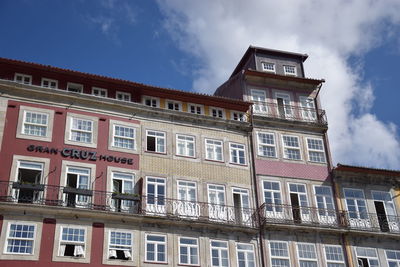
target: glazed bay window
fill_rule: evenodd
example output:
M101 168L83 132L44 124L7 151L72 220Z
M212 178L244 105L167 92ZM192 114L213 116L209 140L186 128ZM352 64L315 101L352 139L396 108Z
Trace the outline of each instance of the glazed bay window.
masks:
M299 138L296 136L283 135L282 137L284 154L284 158L294 160L301 160L300 146L299 142Z
M146 132L146 151L161 153L166 153L166 136L165 132L161 132L148 130Z
M46 88L57 89L58 87L58 82L59 81L45 78L42 78L41 85L41 86Z
M199 265L199 257L198 240L197 238L193 238L179 237L179 264L190 265Z
M317 255L316 254L315 244L307 243L298 243L297 246L298 253L299 267L318 267Z
M320 163L324 163L326 162L323 141L322 139L308 138L307 139L307 144L309 161L314 162Z
M400 267L400 251L398 250L385 250L386 256L388 267Z
M196 137L178 134L176 136L176 155L180 156L191 157L195 157L195 138Z
M145 247L146 253L145 258L146 262L165 263L167 262L167 256L166 251L167 245L166 236L164 235L146 234L145 241Z
M223 161L223 142L218 140L205 139L206 157L207 160L219 161Z
M48 126L49 120L49 114L31 111L25 110L23 118L22 133L20 134L33 136L46 137L47 135Z
M74 118L74 116L71 120L70 136L70 140L72 141L86 143L92 143L93 127L93 121L79 118Z
M245 150L245 146L241 144L231 143L229 144L230 156L230 163L244 165L246 164Z
M92 89L92 95L100 97L107 97L107 89L94 87Z
M292 75L296 76L297 75L297 71L295 66L287 65L282 66L284 67L284 74L287 75Z
M61 235L59 249L58 256L81 257L85 257L86 237L86 230L80 227L76 227L62 226L61 229Z
M290 261L288 247L288 243L286 242L272 241L269 243L271 262L271 267L290 267Z
M228 242L224 241L212 241L210 242L211 250L211 266L216 267L229 267L229 259L228 246Z
M113 124L113 142L112 146L118 148L126 149L131 150L135 150L135 129L132 127L117 125Z
M195 114L202 114L204 113L203 109L204 111L204 106L202 105L193 104L189 104L188 107L188 112Z
M116 99L121 101L130 102L131 100L131 95L130 93L117 91L116 94Z
M6 240L5 253L10 254L20 254L31 255L34 253L33 248L34 250L35 235L36 227L34 224L16 223L9 223L8 226Z
M327 267L345 267L345 265L342 247L341 246L327 245L323 248L325 249L325 254L327 265Z
M258 133L257 138L258 136L258 155L263 156L275 158L277 156L276 154L276 150L275 137L273 133Z
M129 232L111 231L109 233L108 258L110 259L127 260L131 260L132 258L133 235Z
M252 244L248 244L238 243L237 246L237 258L238 266L241 267L254 267L256 266L255 262L255 258L254 247Z
M14 82L15 81L18 83L30 85L32 82L32 76L30 75L16 73L14 78Z
M275 65L274 63L266 62L261 62L262 68L262 70L267 72L271 72L275 73Z

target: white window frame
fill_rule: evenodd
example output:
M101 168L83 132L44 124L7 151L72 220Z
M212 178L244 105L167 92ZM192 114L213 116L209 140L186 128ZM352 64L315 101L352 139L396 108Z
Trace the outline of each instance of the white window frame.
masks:
M212 139L206 138L204 143L205 145L205 159L208 160L222 162L224 162L224 148L223 143L225 143L221 140ZM219 146L220 150L221 159L218 159L218 154L217 150ZM209 147L212 151L212 155L213 156L209 157L208 153L208 149ZM211 143L206 143L208 142L213 142ZM218 142L221 144L216 144Z
M237 266L240 266L239 261L239 253L244 253L244 266L247 267L253 266L257 266L256 261L256 257L255 252L254 245L249 243L236 243L236 254ZM253 260L253 264L250 263L251 259L249 259L249 254L252 254ZM239 248L239 246L245 246L248 248ZM251 249L249 248L250 246L251 248Z
M335 266L340 265L344 267L346 266L345 263L344 257L343 250L342 246L338 245L324 245L324 254L327 265L327 267L330 267L330 264L334 264L332 265ZM342 260L329 260L327 256L327 248L333 248L338 249L340 250L340 254L335 253L336 255L340 255L342 258Z
M302 156L301 145L299 136L291 135L287 135L285 134L281 136L282 145L283 149L283 155L284 159L291 160L300 161L302 160ZM293 146L285 145L284 137L294 138L298 139L297 140L298 145L297 147ZM298 150L300 158L291 158L289 157L286 149L293 150Z
M318 257L315 244L313 243L311 243L297 242L296 247L298 262L299 266L301 266L301 261L310 262L315 262L317 267L318 265ZM312 247L315 255L315 258L301 258L300 255L299 245L303 245L310 246Z
M204 115L204 105L191 103L188 103L188 112L193 114ZM193 112L191 111L192 107L194 108L195 112ZM200 113L197 112L200 110Z
M392 262L396 263L398 267L399 265L400 267L400 250L385 250L385 256L388 267L389 265L390 267L389 263ZM394 253L396 257L397 258L389 258L388 253Z
M20 106L16 136L18 138L36 140L47 142L51 142L52 140L53 125L54 117L54 110L50 110L25 106ZM42 114L43 114L47 115L46 134L45 136L33 135L26 134L24 133L25 125L26 113L28 112ZM33 122L32 125L34 125ZM42 126L42 124L39 125Z
M165 108L169 110L178 111L182 111L182 102L173 100L166 100L166 106ZM170 109L169 106L171 104L173 105L173 109ZM178 109L175 108L178 107Z
M184 265L196 266L200 266L199 249L199 242L198 238L185 237L181 236L179 237L178 238L178 246L179 256L178 254L179 259L178 260L179 264ZM181 247L186 247L188 253L187 256L188 261L186 262L182 262L181 259ZM182 244L181 241L182 239L193 240L197 241L196 242L196 244ZM192 253L191 249L194 248L196 249L196 254L195 254L197 262L192 262Z
M168 258L167 243L167 235L161 234L146 233L145 236L145 261L151 263L167 263ZM147 244L153 244L155 249L154 250L154 260L149 260L148 257ZM160 261L158 258L158 249L162 244L164 247L164 254L165 258L164 261ZM164 241L150 241L146 238L148 238L148 236L152 236L163 237L164 239Z
M233 164L245 166L247 165L246 152L246 146L243 144L229 142L229 146L230 164ZM244 152L243 153L244 162L242 164L240 161L240 152ZM237 162L235 162L233 156L232 158L232 153L236 154ZM235 146L242 146L242 148L235 147L231 147L234 145Z
M231 111L231 120L246 122L247 120L246 113L242 112L235 111Z
M120 101L129 102L131 101L131 93L119 91L116 91L116 93L115 98Z
M177 198L179 201L190 202L197 202L197 184L195 181L183 180L177 180ZM185 199L181 199L180 194L179 194L181 189L183 189L185 192ZM187 199L190 195L189 191L191 190L194 190L194 199Z
M64 143L66 144L80 146L95 148L97 147L98 129L98 117L84 115L73 113L68 113L67 116L67 121L66 126ZM91 121L92 123L92 129L91 131L83 130L76 130L72 128L73 126L73 120L75 119L87 121ZM76 141L72 139L72 131L83 132L91 133L91 142Z
M73 142L82 143L86 143L88 144L93 143L93 136L94 132L93 127L94 129L94 124L93 120L85 119L76 117L72 117L70 124L71 123L69 134L69 140ZM84 134L90 134L90 140L88 141L73 140L73 132ZM86 123L89 128L89 124L90 124L90 128L91 130L82 129L74 128L74 123L75 119L78 123L80 121Z
M362 247L361 247L357 246L359 247L354 247L354 251L356 256L357 263L358 261L358 257L367 259L369 266L371 266L370 264L370 260L376 260L378 262L378 266L380 266L380 263L378 254L376 248ZM363 249L371 251L374 251L375 257L370 256L366 256L358 255L358 249Z
M364 190L355 188L343 188L343 195L346 205L346 211L349 215L348 215L350 219L361 220L369 220L369 214L368 209L367 202L365 198ZM354 191L358 191L362 193L362 198L348 197L346 197L346 191L350 191L350 190ZM359 204L361 199L362 200L364 204L366 218L361 218L364 213L360 212L360 208ZM354 201L355 211L349 211L349 207L348 200L352 200ZM351 213L356 213L356 218L354 218L350 217L350 212Z
M104 88L94 87L92 87L92 95L99 97L103 97L104 98L108 97L108 90ZM95 92L97 91L98 93ZM103 94L105 95L102 95Z
M167 182L166 178L160 177L150 176L146 176L146 213L149 214L160 215L162 216L166 214L167 196ZM151 198L149 196L149 185L153 185L154 187L154 196ZM163 186L164 190L163 188L164 193L162 196L159 191L159 186ZM151 199L152 201L154 203L150 203Z
M275 218L279 218L286 215L283 215L284 210L282 193L282 189L280 181L268 180L262 180L263 195L263 199L266 206L265 208L266 216L268 217ZM273 189L274 188L269 189L265 188L265 183L271 183L271 188L273 183L274 184L278 184L279 188L279 190ZM272 203L266 203L266 199L265 194L266 192L270 193L271 197ZM279 195L279 197L276 197L275 193ZM281 203L276 203L276 202L280 202Z
M131 262L133 259L133 255L134 237L134 233L131 231L115 229L108 229L108 233L107 252L107 261L112 261ZM112 233L116 233L130 235L131 237L130 241L132 245L116 244L112 245L111 242L111 237ZM111 258L113 253L112 250L115 250L115 256L116 254L116 250L122 250L126 259ZM112 246L116 246L112 248L111 249ZM128 253L126 252L125 251L128 251Z
M277 150L275 134L271 132L257 132L257 138L258 146L257 151L259 156L271 158L277 158L278 155ZM272 138L273 144L263 143L261 137L260 139L260 135L268 135L272 136ZM274 152L275 155L273 156L268 155L264 155L264 153L262 153L264 147L267 148L273 148Z
M179 156L194 158L196 157L196 140L195 136L188 135L182 134L176 134L176 155ZM183 149L182 153L179 153L179 144L183 144ZM192 150L193 152L191 154L190 145L194 148ZM188 139L193 139L191 140Z
M215 107L209 107L209 113L210 113L209 115L215 118L225 119L226 115L225 117L225 110L221 108Z
M5 254L20 255L34 255L35 251L36 240L37 232L37 224L35 223L29 222L9 222L7 225L7 233L5 237L4 249L3 253ZM10 252L7 251L8 245L8 243L12 240L27 241L27 242L31 241L32 243L31 249L31 253ZM30 237L10 237L11 231L11 225L15 225L26 226L30 227L33 226L33 237L29 238Z
M308 137L306 138L307 146L307 151L308 159L310 162L319 163L326 163L326 157L324 145L323 139L321 138ZM322 148L323 149L320 149L310 148L309 145L310 140L319 141L321 142ZM317 153L323 156L321 161L316 160L312 160L310 154L312 152Z
M21 73L15 73L14 77L14 81L18 83L28 85L32 85L32 75L23 74ZM22 78L21 81L18 81L17 77L20 76ZM27 78L29 79L29 82L25 82L26 77Z
M273 267L273 265L272 260L274 259L288 261L289 265L288 265L289 267L291 266L291 262L289 249L289 245L287 241L273 241L271 240L267 243L269 243L269 245L270 261L271 266ZM272 255L272 251L271 244L273 243L280 244L284 244L286 248L286 250L287 256L283 256L279 255L279 256Z
M28 110L24 110L23 118L23 122L21 132L22 135L27 135L39 137L47 137L48 133L49 117L50 117L48 113L45 113ZM28 122L26 121L28 112L29 113L33 114L37 116L39 116L38 115L47 117L46 118L46 122L45 124L32 122ZM31 126L36 127L43 128L45 129L45 133L44 135L40 135L25 133L25 128L26 130L27 126Z
M142 100L143 105L151 107L159 108L160 106L160 98L156 97L148 96L143 96L143 102ZM147 105L146 101L150 101L150 105Z
M227 241L215 240L210 240L210 253L211 265L209 266L216 267L229 267L230 265L229 249L229 245ZM212 251L217 249L218 253L218 265L214 265L212 255L213 255ZM225 251L226 251L227 255L227 265L222 265L222 252ZM225 247L221 247L213 246L212 244L213 242L217 242L221 244L225 244L227 246Z
M313 98L306 96L299 96L300 104L300 106L302 110L301 114L303 118L303 119L307 120L316 121L317 117L317 111L315 107L315 103Z
M70 92L79 93L83 93L83 85L81 84L69 82L68 81L66 90ZM75 90L70 90L70 85L72 89L73 89Z
M284 73L286 75L297 76L297 67L293 65L283 65ZM288 71L288 68L293 68L293 71L295 72Z
M116 123L113 123L112 128L112 147L119 149L125 150L136 151L136 128L134 127L129 126ZM120 127L130 129L128 130L133 130L133 137L119 135L118 137L116 134L116 127ZM123 141L126 140L129 142L132 142L132 148L116 145L116 138L122 139Z
M250 101L253 101L253 109L255 113L268 113L267 97L267 93L265 90L255 89L250 89Z
M261 64L262 70L266 72L268 72L275 73L276 71L275 63L264 61L262 61ZM267 65L271 66L272 64L272 69L267 67L269 66Z
M148 152L155 153L164 154L168 153L166 151L167 147L166 140L166 132L154 130L146 130L146 147L145 151ZM153 137L155 138L154 145L155 149L154 151L148 150L148 136ZM164 147L163 151L159 151L158 146L157 144L159 139L160 139L164 140L163 149ZM156 133L154 134L149 134L149 132ZM164 136L159 135L157 134L161 134Z
M313 185L315 201L317 207L318 213L319 222L323 224L336 224L337 222L337 216L331 187L327 186L319 185ZM329 190L329 194L317 194L317 188L322 188L327 189ZM322 197L322 201L318 201L318 197ZM321 203L323 207L319 207L319 203Z
M119 170L113 169L115 170L111 170L111 186L110 190L114 193L129 194L134 194L135 178L135 173L129 172L125 170L117 169ZM136 203L130 200L125 200L111 199L111 206L113 211L128 212L133 213L135 208ZM114 187L114 181L118 181L121 186L121 190L116 191ZM128 188L126 185L130 183L132 187Z
M58 89L58 81L53 79L43 78L41 80L41 87L53 89ZM45 82L49 83L48 84L48 86L45 86ZM55 86L51 86L52 83L55 83Z
M57 252L58 257L79 258L85 258L87 254L87 229L88 228L77 225L64 225L60 226L60 234L58 248L58 254ZM79 231L83 230L84 232L84 241L77 241L63 240L63 230L67 228L68 229L79 230ZM80 246L83 250L83 255L66 256L62 255L62 246L64 245L69 245ZM76 248L75 246L74 251ZM74 253L75 255L75 250Z

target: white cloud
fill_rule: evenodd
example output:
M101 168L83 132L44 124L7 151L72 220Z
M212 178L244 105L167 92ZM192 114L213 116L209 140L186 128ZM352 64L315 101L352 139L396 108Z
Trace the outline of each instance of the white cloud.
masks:
M400 142L396 125L384 123L369 112L374 100L373 87L369 84L361 84L362 65L352 69L347 59L353 55L360 56L382 44L387 38L394 38L399 31L400 15L400 0L347 0L325 1L308 0L294 1L284 0L278 1L256 0L206 0L202 1L170 0L157 2L165 17L165 26L181 49L194 56L200 61L200 67L194 70L193 89L202 92L212 93L216 87L226 80L249 45L253 45L276 49L305 53L311 55L305 64L306 76L314 78L323 78L327 80L322 89L321 94L323 105L327 111L330 129L329 134L332 153L336 162L373 166L383 168L400 168Z

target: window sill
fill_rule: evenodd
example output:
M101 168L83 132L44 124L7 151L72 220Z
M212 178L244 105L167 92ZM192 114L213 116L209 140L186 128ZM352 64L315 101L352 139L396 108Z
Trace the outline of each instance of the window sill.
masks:
M216 163L224 163L224 160L217 160L205 159L205 161ZM197 266L195 265L188 265L191 266Z
M180 155L176 154L175 156L178 157L192 159L196 159L196 157L192 156Z
M154 154L161 155L167 155L167 153L165 152L161 152L151 151L145 150L146 153Z
M156 262L144 261L144 263L153 264L157 264L168 265L168 262Z
M231 162L228 163L235 166L247 167L248 165L247 164L243 164Z

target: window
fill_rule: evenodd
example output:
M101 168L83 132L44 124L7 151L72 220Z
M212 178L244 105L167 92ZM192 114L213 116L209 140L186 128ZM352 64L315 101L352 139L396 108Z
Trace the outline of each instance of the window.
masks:
M309 221L311 220L310 213L310 209L308 206L308 202L306 188L304 184L300 184L290 183L289 185L289 189L292 212L294 223L300 223L303 221Z
M299 243L297 244L298 254L299 266L302 267L317 267L318 265L316 252L314 244L304 243Z
M262 68L262 70L267 72L271 72L275 73L275 65L274 63L266 62L261 62Z
M249 197L249 193L247 189L239 188L232 188L233 197L233 201L234 205L233 204L234 212L233 210L234 219L235 219L237 223L249 224L253 223L252 222L251 218L252 212L250 209ZM230 220L231 214L228 219Z
M297 136L293 136L283 135L282 137L284 152L284 158L294 160L301 160L301 156L300 149L299 139Z
M219 161L223 161L223 142L218 140L205 139L206 159L208 160Z
M229 267L229 266L228 243L224 241L210 241L211 243L211 266L216 267Z
M231 112L232 116L231 119L237 121L247 121L245 113L241 112Z
M86 232L85 228L76 227L62 226L61 229L61 235L58 255L60 256L81 257L85 257L85 248Z
M131 95L130 93L117 91L116 94L116 99L121 101L130 102L131 100Z
M326 162L325 155L324 147L322 139L308 138L307 139L307 145L308 151L309 161L313 162L324 163Z
M329 222L335 223L336 221L336 215L335 208L333 203L333 199L332 195L331 188L326 186L316 186L314 187L315 193L315 197L318 209L318 215L321 223L331 223Z
M276 112L278 116L279 114L279 118L286 119L292 119L293 117L293 111L291 105L290 95L286 93L278 92L275 93L276 108Z
M376 249L372 248L356 247L355 250L356 250L356 254L358 266L369 267L378 267L380 266L377 254Z
M230 163L244 165L246 164L245 151L245 146L241 144L237 144L231 143L229 144L230 152Z
M227 216L227 210L225 206L225 187L220 185L216 185L210 184L208 186L208 199L209 217L212 219L223 221L228 219Z
M271 181L263 181L264 199L266 211L266 216L269 217L273 217L273 218L280 214L283 210L282 203L282 199L281 195L280 184L279 182Z
M166 240L166 236L162 235L160 235L146 234L146 248L146 255L145 260L148 262L167 262L166 245L167 245Z
M79 93L83 93L83 85L74 83L68 83L67 86L67 91Z
M166 196L166 179L164 178L152 177L146 177L147 192L146 205L146 213L150 214L163 215L166 213L165 200Z
M134 174L121 172L112 172L112 190L113 194L133 194L134 192L134 178L135 178ZM133 212L134 206L134 201L130 200L124 200L116 198L113 198L111 202L111 206L114 211L126 211Z
M199 257L198 244L198 240L197 238L193 238L179 237L179 264L195 265L199 265Z
M27 224L17 222L19 223L9 223L8 226L6 238L6 242L5 253L10 254L17 254L34 255L34 245L36 228L36 224Z
M362 190L358 189L353 189L345 188L344 191L344 195L346 202L349 217L352 219L368 219L368 215L367 210L364 194Z
M86 143L92 143L93 125L93 121L79 118L72 118L71 123L70 134L70 138L68 138L72 141Z
M146 96L147 97L143 97L143 104L147 105L145 106L155 107L159 107L159 100L158 98Z
M66 181L65 188L71 188L89 190L90 188L90 184L91 170L88 168L84 168L71 166L67 166L66 171ZM65 192L64 188L64 196L65 204L70 207L83 206L87 206L90 201L90 196L82 194L78 194L75 192Z
M400 267L400 251L390 250L385 250L386 256L388 267Z
M203 105L191 104L189 104L188 107L188 112L195 114L201 114L205 113L203 111L204 108Z
M92 95L98 96L101 97L107 97L107 89L100 88L94 87L92 89Z
M181 102L169 100L167 102L167 109L171 110L180 111L182 110L181 106Z
M45 137L47 136L47 131L49 115L45 113L36 112L32 111L24 111L23 121L23 125L21 134L34 136Z
M393 197L391 196L390 192L376 191L371 191L374 203L376 214L378 218L378 221L381 231L386 232L393 230L394 231L398 231L398 224L397 220L396 211L393 201Z
M113 139L112 146L114 147L131 150L135 150L135 128L126 126L118 125L114 124L113 127Z
M273 133L258 133L258 155L262 156L271 157L275 158L277 156L276 154L275 137Z
M324 250L325 248L325 254L327 265L327 267L345 267L343 252L342 247L340 246L329 245L325 245Z
M18 183L25 184L39 185L43 183L42 179L43 177L43 172L44 164L39 162L25 161L19 160L17 163L17 176L16 180ZM34 203L41 200L43 194L43 190L34 190L21 188L19 189L15 189L15 197L18 201L18 203Z
M316 111L315 108L315 100L306 96L300 96L300 103L302 111L302 117L304 120L311 121L315 121L317 117Z
M195 138L191 136L181 135L177 134L176 137L177 146L176 147L176 154L180 156L193 157L195 157Z
M49 79L45 78L42 78L42 81L41 86L46 88L57 89L58 87L58 81L56 80Z
M270 251L271 263L271 267L290 267L290 261L288 247L288 243L286 242L280 242L272 241L270 242L269 243Z
M32 81L32 76L23 74L16 73L14 79L17 83L28 84L26 85L31 85Z
M163 132L160 132L147 130L146 133L146 151L161 153L166 153L166 144L165 135L167 135Z
M219 108L210 108L210 115L213 117L219 118L223 118L225 117L224 114L224 110Z
M239 243L237 245L237 255L238 267L252 267L256 266L255 263L255 258L254 249L253 245L249 244L245 244Z
M195 182L183 181L178 181L178 200L188 202L196 202L197 197L196 194L196 184Z
M292 75L296 76L297 74L296 68L295 66L287 65L282 66L284 67L284 74L287 75Z
M268 112L268 109L266 101L266 92L263 90L252 89L250 90L251 96L251 101L254 102L253 107L254 112L257 113L264 113Z
M132 259L133 234L129 232L114 231L110 231L109 234L108 255L108 259L130 260Z

